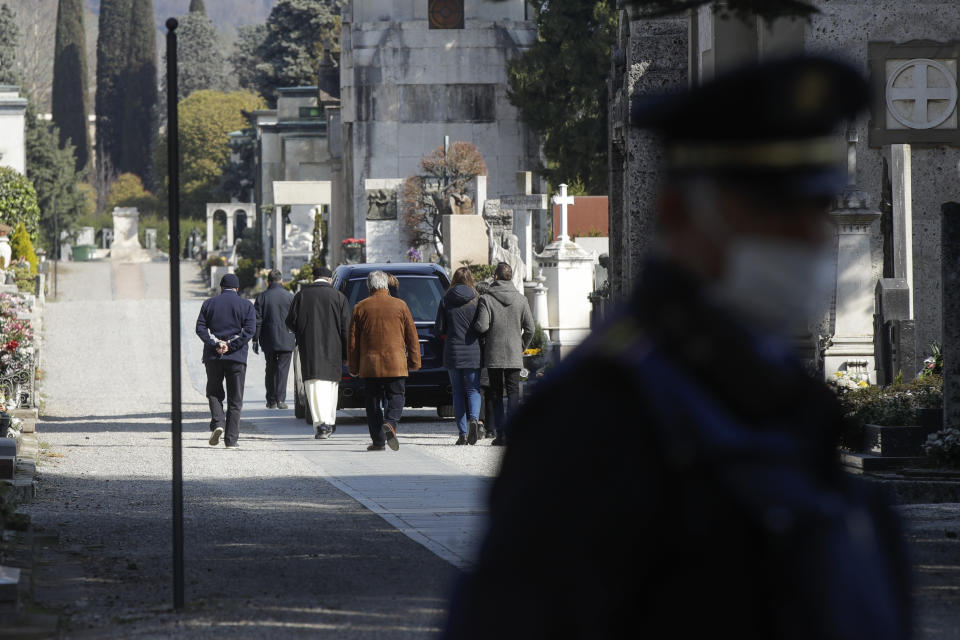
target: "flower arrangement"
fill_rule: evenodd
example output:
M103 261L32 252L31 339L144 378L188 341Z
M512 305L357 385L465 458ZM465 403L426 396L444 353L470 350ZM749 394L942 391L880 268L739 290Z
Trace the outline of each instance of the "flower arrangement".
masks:
M943 363L942 350L940 345L936 342L931 344L931 356L925 358L923 367L916 377L920 378L934 376L942 374Z
M529 348L523 351L523 356L534 356L542 354L542 348Z
M929 435L923 446L923 451L933 465L956 468L960 467L960 429L950 427Z
M351 238L353 237L342 240L342 244L343 248L362 248L365 244L365 238Z
M408 262L412 262L419 263L424 261L421 254L415 247L410 247L407 252L407 258Z
M33 364L33 353L34 333L29 321L19 319L19 314L29 311L24 295L4 293L0 295L0 376L7 377L15 376L29 371ZM0 406L11 408L16 405L16 398L4 398L0 395Z
M833 390L841 393L845 391L869 387L869 381L862 379L859 375L846 371L836 371L833 376L827 380L827 384L835 389Z

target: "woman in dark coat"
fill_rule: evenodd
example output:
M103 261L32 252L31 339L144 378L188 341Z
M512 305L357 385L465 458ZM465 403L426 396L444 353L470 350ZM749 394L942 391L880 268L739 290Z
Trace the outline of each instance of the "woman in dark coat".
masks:
M293 299L286 320L287 327L295 333L305 393L317 439L328 438L334 432L338 394L338 386L342 373L342 367L347 355L347 343L350 319L350 308L346 297L332 286L330 269L322 268L317 271L319 277L313 283L302 286Z
M437 333L444 339L443 362L451 381L454 412L459 433L456 445L475 444L478 437L478 419L481 402L479 384L481 361L481 352L478 334L471 328L476 317L478 298L471 273L467 267L461 267L454 272L449 289L442 299L438 309L436 323Z

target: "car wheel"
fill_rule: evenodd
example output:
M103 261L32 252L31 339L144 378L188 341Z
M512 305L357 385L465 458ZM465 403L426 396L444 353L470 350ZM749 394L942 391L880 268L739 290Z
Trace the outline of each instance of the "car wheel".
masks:
M453 419L454 415L453 405L441 405L437 407L437 414L439 418L444 419Z

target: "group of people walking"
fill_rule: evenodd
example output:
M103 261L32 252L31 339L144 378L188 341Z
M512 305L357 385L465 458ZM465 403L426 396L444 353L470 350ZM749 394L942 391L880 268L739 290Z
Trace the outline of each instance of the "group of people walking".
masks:
M451 382L454 412L459 433L456 445L474 445L481 436L481 410L484 414L483 431L496 435L491 444L497 446L506 444L506 414L503 397L506 392L509 412L515 411L520 401L519 386L523 352L535 333L535 324L525 297L512 285L513 271L509 264L500 262L495 269L494 282L480 292L468 267L461 267L454 272L450 287L442 299L437 312L436 325L438 333L444 338L443 365L448 371Z
M266 360L266 408L286 409L286 385L292 354L297 347L305 396L316 439L328 439L335 431L339 384L344 363L351 375L364 380L365 406L372 451L399 448L397 433L404 405L406 377L422 365L417 328L407 304L398 296L398 279L380 270L367 274L368 297L355 304L351 315L348 299L332 285L331 270L320 267L313 282L303 285L295 296L285 289L279 270L270 271L267 287L252 304L238 295L239 281L230 273L221 280L221 293L204 302L197 320L196 331L205 344L203 359L207 372L207 396L211 413L209 445L217 446L222 436L227 448L237 447L247 358L247 343L252 341L254 353L262 351ZM512 268L501 262L495 270L495 280L484 294L479 294L468 268L458 268L437 311L436 327L444 342L443 364L449 373L460 444L475 444L484 431L495 435L493 446L506 443L504 392L510 412L518 405L522 352L534 334L534 322L525 298L512 286ZM481 387L485 388L489 410L482 414Z

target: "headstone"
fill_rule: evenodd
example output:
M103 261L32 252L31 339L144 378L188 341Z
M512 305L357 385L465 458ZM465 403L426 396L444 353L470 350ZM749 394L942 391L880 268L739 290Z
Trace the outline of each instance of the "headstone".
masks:
M0 238L0 267L5 270L9 267L12 256L12 249L9 241L9 237L3 234Z
M960 203L948 202L942 205L941 235L942 305L943 404L945 427L960 427Z
M77 246L96 246L95 233L95 228L88 226L81 227L77 235Z
M110 255L111 260L119 260L127 262L144 262L150 260L150 255L140 246L138 229L139 211L134 207L128 208L114 207L113 214L114 241L111 246Z
M405 246L399 213L399 192L404 180L397 178L391 179L366 179L364 184L366 196L365 210L366 214L365 228L366 238L366 258L368 262L406 262L406 253L409 247Z
M546 281L548 314L548 324L542 326L549 327L552 342L559 346L561 356L565 355L589 334L591 305L588 298L593 290L593 277L595 257L565 236L566 208L574 199L566 195L566 185L560 185L560 192L551 199L562 208L561 235L536 257Z
M11 167L22 174L26 174L26 154L25 113L27 105L27 100L21 97L19 87L10 85L0 84L0 165Z
M914 318L913 300L913 237L911 148L909 144L891 144L893 213L892 220L893 260L894 278L905 278L909 293L908 319Z
M444 240L445 252L451 271L467 264L489 264L489 249L487 226L482 216L470 215L445 215L442 219L442 232ZM368 239L368 261L370 261L370 248Z
M848 175L848 185L829 214L837 229L837 259L835 299L835 327L831 346L827 348L824 357L824 375L829 379L837 372L847 372L876 384L876 363L874 350L873 319L875 280L872 267L871 242L871 226L880 216L880 211L867 207L867 194L855 188L855 155L852 155ZM848 149L856 145L856 135L851 133L848 137Z
M2 437L0 440L0 480L8 480L12 481L14 479L16 462L17 444L12 438Z
M534 254L533 219L538 213L547 209L547 194L532 194L532 172L518 172L517 179L520 192L516 195L500 196L500 207L513 210L513 232L518 237L520 255L525 266L524 280L532 281Z
M153 228L146 228L145 231L145 239L146 249L149 251L157 251L157 229Z
M915 322L909 317L910 295L906 280L902 278L881 278L875 287L874 346L877 368L877 383L881 385L890 385L900 373L907 379L911 378L918 370L916 359Z

